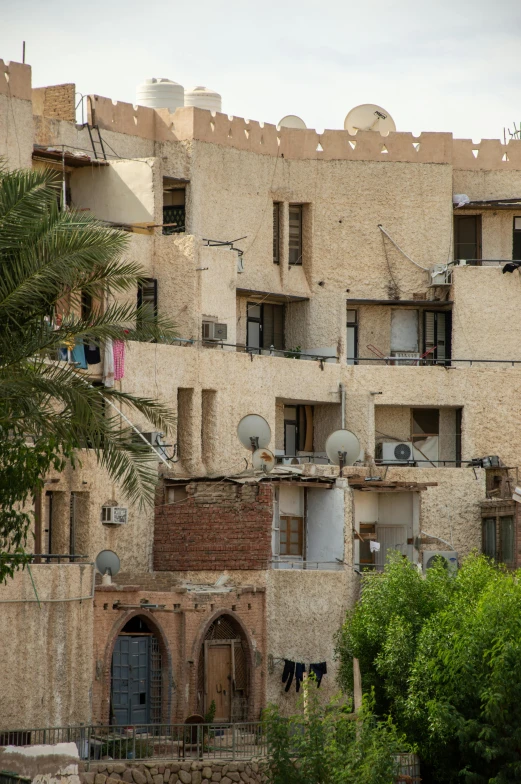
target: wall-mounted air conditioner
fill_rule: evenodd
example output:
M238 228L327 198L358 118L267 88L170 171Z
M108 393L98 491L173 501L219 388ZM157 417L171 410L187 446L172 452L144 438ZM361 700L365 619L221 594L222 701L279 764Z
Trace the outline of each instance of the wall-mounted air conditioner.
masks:
M431 285L435 286L440 285L452 285L452 269L445 264L438 264L431 268L430 275L431 273Z
M437 558L441 559L447 569L451 573L456 573L458 566L458 553L454 551L424 551L422 555L423 559L423 572L425 573L427 569L431 568L434 564Z
M202 326L202 336L203 340L214 341L220 341L227 340L227 324L213 322L207 321L203 321Z
M102 506L101 511L101 521L103 524L118 525L126 524L128 521L128 509L124 507L112 506Z
M152 431L150 432L145 432L141 433L144 439L154 447L156 451L162 455L166 459L167 457L165 447L163 440L163 433L158 431Z
M413 451L413 446L411 442L384 442L382 445L382 463L399 464L406 464L414 460Z

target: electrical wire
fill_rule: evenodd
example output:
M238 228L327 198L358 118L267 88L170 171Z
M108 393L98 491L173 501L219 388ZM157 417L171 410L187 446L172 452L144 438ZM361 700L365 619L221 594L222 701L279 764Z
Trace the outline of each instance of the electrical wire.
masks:
M419 268L427 272L431 272L429 268L424 267L415 261L402 249L383 227L382 224L378 224L378 227L383 234L385 234L392 243L399 251L403 255L412 263Z

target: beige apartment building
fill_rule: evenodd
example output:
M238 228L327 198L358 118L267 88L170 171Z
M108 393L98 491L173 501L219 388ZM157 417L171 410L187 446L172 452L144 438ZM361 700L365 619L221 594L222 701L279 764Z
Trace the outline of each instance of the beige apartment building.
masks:
M434 552L443 552L451 569L476 548L514 568L521 562L521 531L514 494L521 455L521 282L519 270L505 271L505 262L521 258L521 142L456 140L450 133L358 132L281 128L186 105L171 112L90 95L83 124L76 124L74 84L32 89L30 66L0 61L0 152L9 167L51 166L62 173L65 202L129 233L128 255L141 262L146 280L135 295L175 320L180 340L174 345L133 343L126 350L120 389L167 402L177 413L177 432L161 439L143 420L133 422L158 448L159 491L155 510L133 507L87 453L80 467L48 478L35 534L33 574L41 603L39 608L27 571L0 588L1 658L10 677L0 686L0 730L88 723L144 724L206 714L215 700L217 721L255 720L268 702L278 702L286 713L296 709L299 666L324 674L319 688L326 698L337 692L334 635L358 595L360 571L381 569L389 550L397 550L424 570ZM278 465L271 474L255 473L235 431L241 418L254 412L268 421ZM324 443L339 427L354 431L361 445L359 460L342 471L327 461ZM93 559L105 548L117 552L122 569L107 586L94 574ZM101 383L103 365L91 364L85 373ZM296 675L286 692L284 669Z

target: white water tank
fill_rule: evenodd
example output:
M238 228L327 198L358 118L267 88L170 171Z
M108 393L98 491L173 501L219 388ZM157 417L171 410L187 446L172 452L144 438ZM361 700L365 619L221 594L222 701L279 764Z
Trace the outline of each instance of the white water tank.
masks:
M173 112L178 108L184 106L184 90L183 86L175 82L165 78L152 78L146 80L137 87L137 105L146 106L152 108L166 108Z
M184 97L184 105L204 109L215 112L221 112L222 102L221 95L207 87L203 86L197 86L189 90L185 90Z

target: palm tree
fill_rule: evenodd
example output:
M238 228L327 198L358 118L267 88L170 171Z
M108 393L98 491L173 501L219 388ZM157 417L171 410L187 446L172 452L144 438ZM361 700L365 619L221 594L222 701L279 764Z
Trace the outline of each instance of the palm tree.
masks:
M31 437L36 445L42 445L51 461L57 452L81 460L80 449L92 448L98 460L131 501L152 502L158 469L151 460L151 451L141 440L135 438L117 411L123 408L128 418L134 411L145 417L153 430L169 432L174 422L172 411L156 400L137 397L105 386L93 386L75 365L58 359L63 346L89 341L99 346L110 340L171 342L175 337L174 325L146 308L126 303L144 274L137 264L123 260L128 236L76 210L61 211L59 203L59 184L54 171L0 170L0 437L2 441ZM88 317L81 317L82 296L95 304ZM57 319L58 310L63 313L63 319ZM2 452L0 444L0 470L2 466Z

